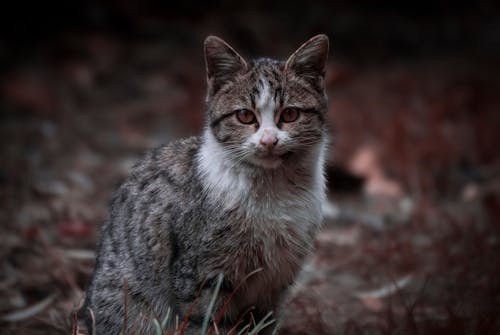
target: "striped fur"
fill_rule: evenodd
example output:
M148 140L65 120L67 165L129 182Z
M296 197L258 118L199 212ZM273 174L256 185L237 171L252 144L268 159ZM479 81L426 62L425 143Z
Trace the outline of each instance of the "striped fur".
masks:
M163 317L169 307L181 318L189 319L185 334L198 334L218 273L224 273L224 280L215 308L215 316L230 296L235 293L218 326L221 334L226 334L250 307L256 321L270 310L277 314L287 289L292 283L305 257L311 252L314 235L322 223L321 204L324 200L325 186L323 171L327 139L324 124L327 102L323 87L323 75L328 43L326 36L320 35L308 41L285 62L263 59L247 62L222 40L211 36L205 41L208 87L205 131L202 136L178 141L151 151L134 169L131 175L115 193L111 202L109 217L102 229L94 273L87 291L84 311L89 327L92 323L89 308L94 312L97 334L118 334L124 327L124 292L127 292L127 330L152 331L151 317ZM280 121L280 112L289 107L299 108L301 112L297 120L289 123ZM248 109L256 115L257 124L239 123L235 110ZM278 139L274 147L263 147L262 138ZM246 279L255 269L259 271Z

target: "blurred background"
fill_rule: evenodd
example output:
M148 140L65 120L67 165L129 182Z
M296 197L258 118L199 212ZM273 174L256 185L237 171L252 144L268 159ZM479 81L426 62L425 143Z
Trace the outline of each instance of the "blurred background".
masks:
M323 32L332 39L326 82L330 100L329 117L332 141L327 172L329 179L329 201L325 206L326 223L316 242L316 251L305 267L284 313L282 334L500 334L499 314L500 298L500 132L500 7L497 2L416 1L383 4L370 1L195 1L186 0L172 4L165 1L75 1L64 4L20 1L1 5L0 30L0 334L77 334L75 315L93 267L95 244L111 193L125 179L132 164L148 149L172 139L199 134L203 125L205 78L202 42L209 33L222 37L246 57L265 56L284 59L312 35Z

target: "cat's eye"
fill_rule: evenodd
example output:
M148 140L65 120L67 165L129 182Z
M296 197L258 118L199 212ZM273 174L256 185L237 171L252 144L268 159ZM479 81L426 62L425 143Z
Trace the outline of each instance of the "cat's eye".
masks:
M251 124L256 122L256 118L253 112L247 109L241 109L236 111L236 116L239 122L243 123L244 124Z
M291 107L283 110L280 116L280 121L283 122L288 123L296 121L298 118L300 113L300 109L299 108Z

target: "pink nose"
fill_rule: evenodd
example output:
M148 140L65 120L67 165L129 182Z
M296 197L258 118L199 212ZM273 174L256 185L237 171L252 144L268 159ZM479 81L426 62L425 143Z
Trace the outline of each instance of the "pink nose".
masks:
M263 134L260 140L260 144L268 149L272 149L278 142L278 138L277 138L275 133L271 130L265 129L263 130Z

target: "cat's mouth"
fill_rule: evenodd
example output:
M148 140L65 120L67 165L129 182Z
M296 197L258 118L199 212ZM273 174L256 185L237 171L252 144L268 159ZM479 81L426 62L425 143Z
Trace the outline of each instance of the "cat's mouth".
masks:
M292 155L292 152L288 151L282 154L277 154L270 152L266 152L258 153L251 158L250 161L253 164L265 168L270 169L274 169L278 167L287 159Z

